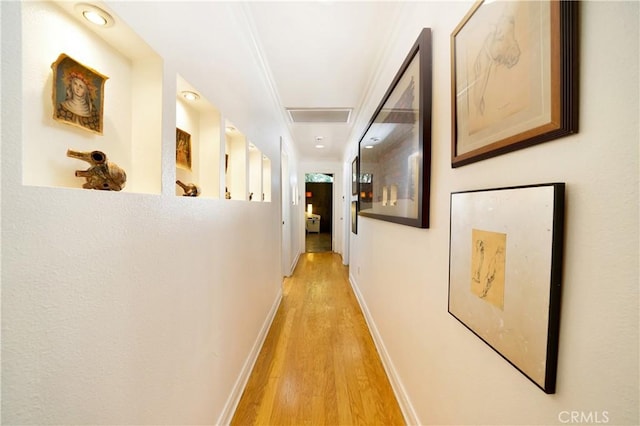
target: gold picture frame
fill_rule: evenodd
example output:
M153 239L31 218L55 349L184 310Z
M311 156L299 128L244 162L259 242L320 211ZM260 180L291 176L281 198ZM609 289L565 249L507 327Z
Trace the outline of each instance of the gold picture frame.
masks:
M578 2L549 0L532 2L496 1L478 1L451 34L452 88L452 134L451 157L452 167L457 167L572 134L578 131Z
M62 53L51 66L53 73L53 88L52 92L53 110L53 119L57 121L101 135L103 134L104 86L108 77L91 68L87 67L66 54Z
M185 131L178 128L176 128L176 166L184 169L191 170L192 164L192 154L191 135Z

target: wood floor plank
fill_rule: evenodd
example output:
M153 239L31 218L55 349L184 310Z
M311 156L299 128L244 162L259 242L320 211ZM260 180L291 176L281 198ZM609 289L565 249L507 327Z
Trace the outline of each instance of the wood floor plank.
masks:
M301 256L294 274L283 282L283 298L232 420L232 425L400 425L405 423L361 311L348 281L348 268L343 265L339 254L329 253L307 253Z

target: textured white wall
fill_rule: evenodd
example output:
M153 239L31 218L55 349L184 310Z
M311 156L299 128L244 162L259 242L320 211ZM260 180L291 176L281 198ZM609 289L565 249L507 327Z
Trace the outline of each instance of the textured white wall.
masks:
M273 175L271 203L255 203L174 196L175 102L176 74L180 64L168 58L164 65L162 148L162 194L121 193L23 185L22 180L26 154L23 110L29 110L22 95L32 82L23 82L21 56L37 54L37 50L22 51L20 3L2 3L2 306L2 424L215 424L221 416L228 415L230 397L236 392L252 348L280 293L281 279L280 237L279 175ZM279 139L266 130L256 142L272 160L275 171L279 168ZM45 135L47 123L29 121L29 126L40 126ZM238 122L252 118L248 112Z
M562 424L571 419L564 411L577 411L593 422L616 424L639 424L638 256L639 36L639 4L635 2L585 2L581 4L580 133L458 169L450 168L450 34L471 6L471 2L407 4L393 56L389 59L388 79L380 79L378 101L422 26L433 28L433 122L431 204L431 229L423 230L360 217L357 237L351 234L350 274L364 301L398 380L409 400L408 415L421 424ZM556 395L546 395L447 313L449 228L449 196L452 191L549 182L566 182L566 230L557 387Z

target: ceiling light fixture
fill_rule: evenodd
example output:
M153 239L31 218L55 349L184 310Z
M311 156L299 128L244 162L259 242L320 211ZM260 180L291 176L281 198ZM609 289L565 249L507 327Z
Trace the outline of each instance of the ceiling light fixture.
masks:
M321 144L318 144L314 146L317 147L315 148L321 149L325 147L325 146Z
M372 145L366 145L365 148L367 149L371 149L375 147Z
M200 97L198 94L192 91L182 91L181 94L187 101L195 101L199 99Z
M111 15L102 9L96 6L90 4L84 3L80 3L75 6L75 10L81 14L86 20L96 25L103 27L109 27L113 25L115 21Z

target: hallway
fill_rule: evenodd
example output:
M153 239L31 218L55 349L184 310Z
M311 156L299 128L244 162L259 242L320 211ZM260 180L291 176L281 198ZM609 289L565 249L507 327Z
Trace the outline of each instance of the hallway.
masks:
M325 233L307 233L305 237L305 251L308 253L332 252L332 237L331 233Z
M283 287L283 298L232 421L232 425L295 425L310 424L345 425L366 424L395 425L404 424L403 417L380 360L362 313L348 281L348 267L343 266L339 255L332 253L307 253L301 256L293 275L285 280Z

